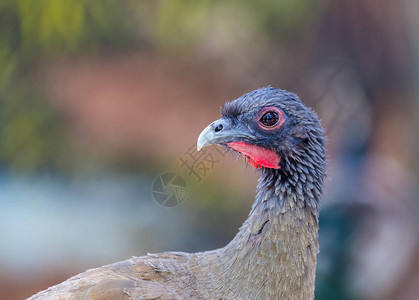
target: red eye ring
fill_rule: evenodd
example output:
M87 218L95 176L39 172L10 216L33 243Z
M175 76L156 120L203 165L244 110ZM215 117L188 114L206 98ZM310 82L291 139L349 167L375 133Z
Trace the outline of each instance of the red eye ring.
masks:
M256 119L257 123L262 129L267 130L273 130L277 129L281 126L282 126L285 121L284 112L283 114L282 110L276 107L265 107L258 112ZM272 122L272 117L277 118L276 122L271 125L265 124L262 122L268 120ZM266 118L263 121L262 118ZM268 114L271 113L273 114Z

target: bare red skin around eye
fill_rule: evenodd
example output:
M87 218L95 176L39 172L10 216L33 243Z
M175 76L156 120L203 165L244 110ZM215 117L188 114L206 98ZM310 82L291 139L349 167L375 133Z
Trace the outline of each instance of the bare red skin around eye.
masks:
M285 120L284 114L283 113L279 108L273 107L266 107L259 111L257 118L256 116L256 121L261 128L265 130L275 130L282 126L284 124ZM266 112L270 112L269 111L275 112L278 116L278 121L275 125L271 126L267 126L263 124L260 120L260 119Z
M262 166L267 168L280 169L279 162L280 164L280 158L273 150L269 150L255 145L249 144L243 141L236 142L231 142L227 144L230 148L241 153L245 156L247 162L254 167L259 168ZM250 159L246 158L249 157Z

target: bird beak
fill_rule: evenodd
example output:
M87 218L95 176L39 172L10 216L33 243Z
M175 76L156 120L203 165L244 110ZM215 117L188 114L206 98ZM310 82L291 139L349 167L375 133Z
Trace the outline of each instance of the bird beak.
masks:
M214 144L226 144L230 142L241 140L254 140L255 138L250 134L244 133L243 131L233 127L230 120L225 118L221 118L207 126L201 133L198 138L197 143L197 151L201 150L203 147L208 146Z

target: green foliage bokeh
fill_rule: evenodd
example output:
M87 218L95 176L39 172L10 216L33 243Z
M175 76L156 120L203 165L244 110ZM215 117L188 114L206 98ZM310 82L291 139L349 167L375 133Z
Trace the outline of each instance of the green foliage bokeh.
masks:
M75 156L70 154L71 146L67 139L62 118L52 109L38 84L35 71L37 64L47 61L52 58L67 55L93 54L103 48L122 47L128 45L134 40L133 27L131 23L132 19L127 18L129 1L101 1L79 0L74 1L48 0L1 1L0 8L0 137L1 142L0 153L0 165L4 168L15 169L23 171L32 171L48 168L68 171Z

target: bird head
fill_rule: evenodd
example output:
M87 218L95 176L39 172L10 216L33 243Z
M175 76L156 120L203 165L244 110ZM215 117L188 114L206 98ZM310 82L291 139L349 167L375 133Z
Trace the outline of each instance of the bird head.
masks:
M260 169L280 169L284 171L295 169L295 164L300 164L302 168L306 167L313 168L320 167L324 170L325 164L325 154L323 129L317 116L312 110L304 105L295 94L273 87L266 87L248 93L231 102L225 104L221 111L222 117L206 127L199 136L197 143L197 150L212 144L222 145L242 154L249 164Z

